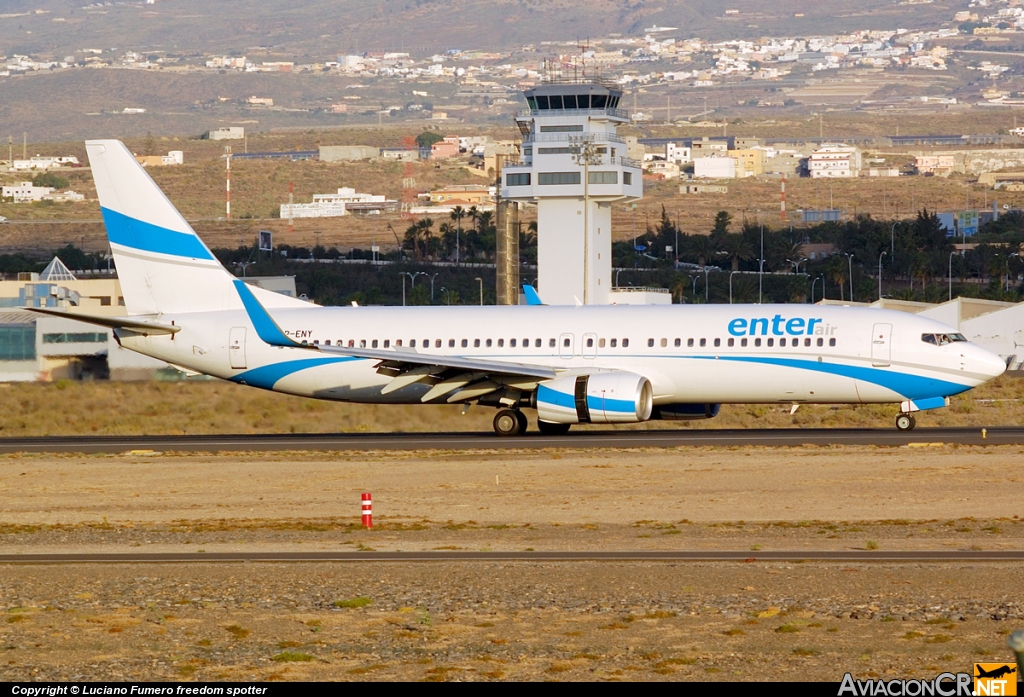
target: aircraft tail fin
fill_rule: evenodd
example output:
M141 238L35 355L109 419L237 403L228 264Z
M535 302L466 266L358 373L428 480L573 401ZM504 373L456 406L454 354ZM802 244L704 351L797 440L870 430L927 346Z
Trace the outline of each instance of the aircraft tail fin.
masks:
M233 276L223 267L122 142L115 140L95 140L85 142L110 244L117 268L128 314L158 315L163 313L198 312L241 308L241 301L232 284Z
M527 306L528 305L533 306L542 305L544 304L536 290L532 285L524 284L522 287Z

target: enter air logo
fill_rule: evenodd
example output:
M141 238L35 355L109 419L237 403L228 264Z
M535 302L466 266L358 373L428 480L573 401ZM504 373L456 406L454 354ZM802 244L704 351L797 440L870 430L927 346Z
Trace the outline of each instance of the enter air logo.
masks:
M821 318L805 318L799 317L786 319L780 313L771 318L738 318L731 320L728 324L728 330L730 335L738 337L749 336L831 336L835 331L836 327L828 324Z

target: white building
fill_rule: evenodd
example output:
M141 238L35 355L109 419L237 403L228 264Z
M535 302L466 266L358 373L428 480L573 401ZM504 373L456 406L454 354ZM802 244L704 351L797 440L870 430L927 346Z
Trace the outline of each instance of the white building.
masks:
M809 156L807 166L810 178L850 178L859 176L862 165L862 157L859 148L843 144L827 143Z
M536 203L538 222L538 289L546 304L609 304L612 281L611 266L611 207L642 198L642 176L640 163L627 157L626 139L617 134L617 125L630 122L627 112L618 108L622 90L588 81L572 84L543 84L524 91L529 108L517 114L516 121L523 136L520 161L504 164L501 197L507 200Z
M211 140L231 140L244 139L245 135L244 127L236 126L231 126L210 130L207 137Z
M670 141L666 146L665 158L667 162L670 162L680 166L690 163L692 159L691 148Z
M736 159L731 157L723 156L715 156L713 157L698 157L693 159L694 167L694 178L731 179L736 178Z
M18 203L35 202L43 200L43 197L50 194L55 190L51 187L45 187L35 186L30 182L22 182L13 186L5 186L0 189L0 195L5 199L13 199L13 203Z
M27 160L13 160L10 167L10 171L21 171L44 170L64 166L78 166L79 162L76 156L34 156Z
M387 200L385 196L358 193L352 188L343 187L338 189L337 194L314 194L312 203L301 204L281 204L280 215L281 219L336 217L348 215L352 213L376 214L397 209L397 201Z

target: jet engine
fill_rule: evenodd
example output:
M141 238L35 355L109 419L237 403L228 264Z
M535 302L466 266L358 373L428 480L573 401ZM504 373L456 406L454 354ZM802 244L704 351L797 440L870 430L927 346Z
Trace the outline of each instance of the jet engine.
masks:
M653 406L653 392L650 380L640 375L622 371L610 371L587 375L567 376L541 382L538 386L535 395L538 418L543 421L566 424L583 423L629 423L646 421L651 417Z

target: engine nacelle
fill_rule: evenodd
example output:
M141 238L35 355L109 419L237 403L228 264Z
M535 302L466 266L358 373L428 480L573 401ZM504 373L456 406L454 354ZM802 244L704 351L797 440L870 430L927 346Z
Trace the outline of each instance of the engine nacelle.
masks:
M655 407L651 416L652 420L697 420L714 418L719 412L721 404L699 403L686 403L684 404L677 404L659 405Z
M536 406L540 420L557 423L630 423L646 421L651 417L653 406L653 391L650 381L645 377L632 373L620 371L612 371L587 375L567 376L541 382L536 390Z

